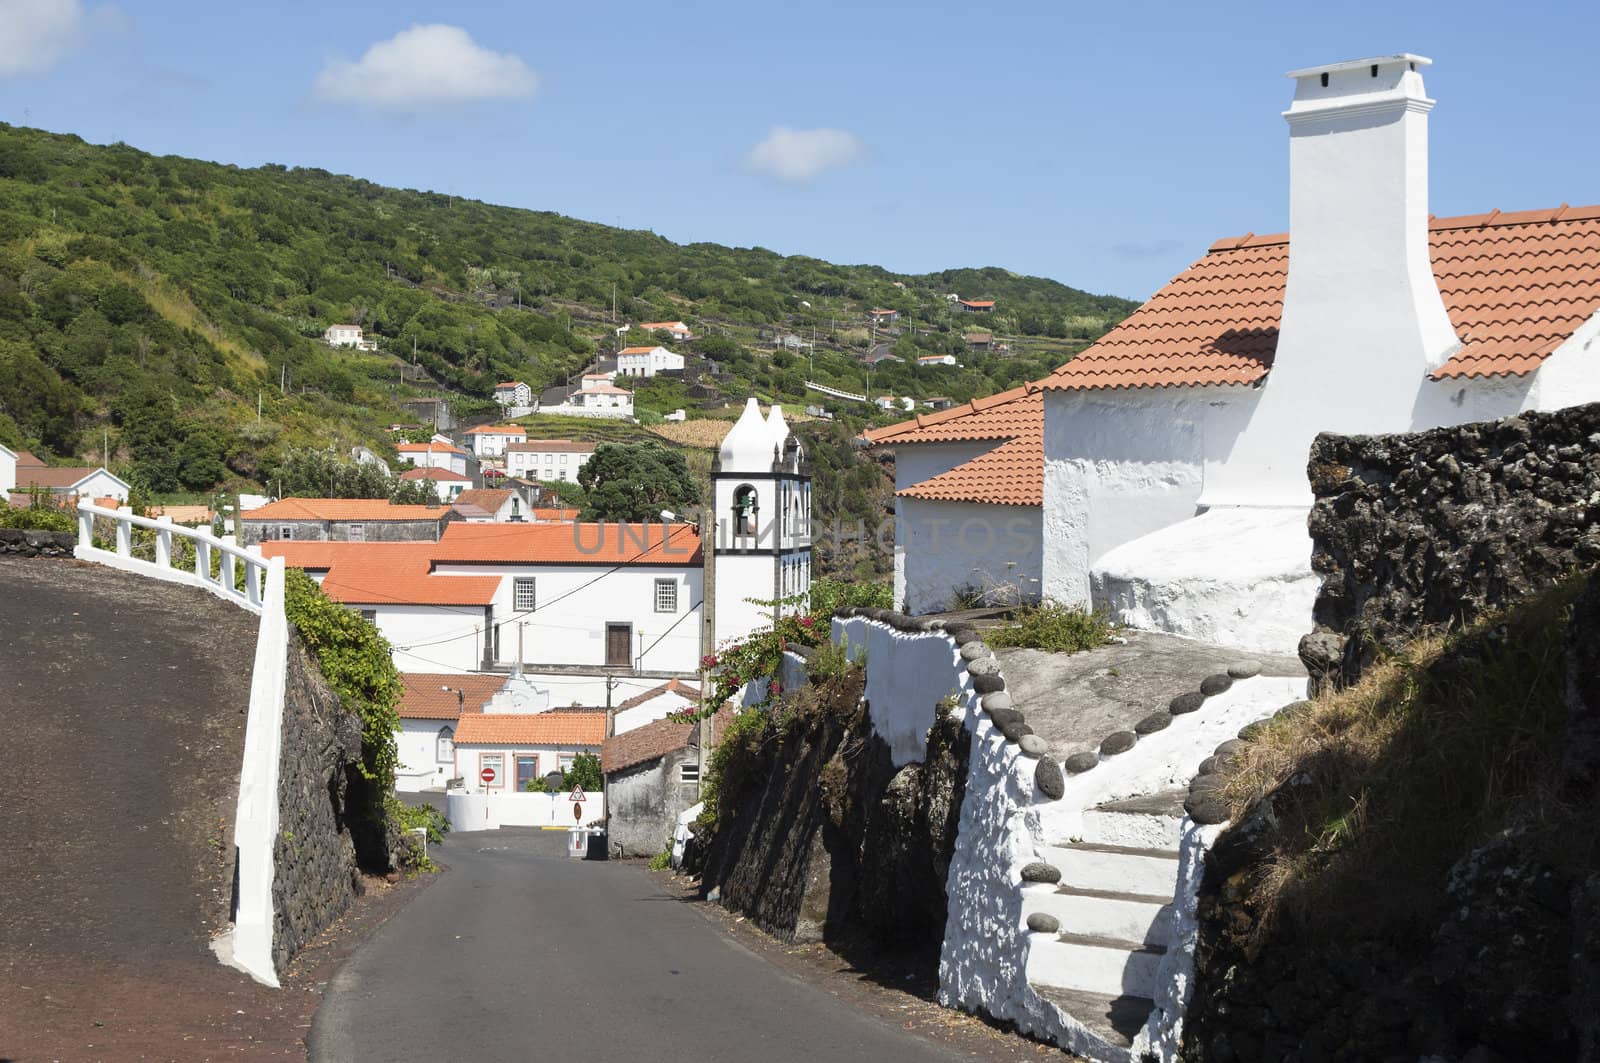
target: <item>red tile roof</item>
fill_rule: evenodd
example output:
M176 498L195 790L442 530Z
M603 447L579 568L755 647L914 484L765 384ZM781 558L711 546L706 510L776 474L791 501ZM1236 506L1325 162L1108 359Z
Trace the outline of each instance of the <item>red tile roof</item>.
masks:
M993 307L996 303L992 300L963 300L958 301L963 305L973 307Z
M335 499L290 497L244 512L241 519L247 521L296 520L371 522L439 520L449 511L442 505L393 505L385 499Z
M526 430L520 426L512 425L485 425L468 429L464 434L468 435L487 434L499 434L526 435Z
M506 382L501 382L497 383L496 390L505 389L514 389L523 386L527 386L523 382L517 381L510 381Z
M476 506L492 514L498 511L514 493L508 489L471 489L460 492L453 501L453 505L460 506L465 505Z
M561 564L631 564L681 566L700 565L702 558L700 535L689 525L587 523L477 524L457 522L448 525L438 544L429 544L436 563Z
M685 724L662 719L605 740L601 749L601 771L610 774L650 761L687 746L697 724ZM713 747L719 743L733 714L728 710L722 709L713 718Z
M663 329L669 329L686 330L687 326L682 321L672 321L668 322L650 322L641 324L641 328L650 330Z
M1042 413L1039 428L952 469L899 491L901 496L928 500L1026 506L1042 506L1044 455Z
M656 349L655 346L635 346L625 348L618 352L619 355L642 354L648 353Z
M425 466L417 466L408 468L400 474L400 479L411 480L430 480L437 481L470 482L472 478L445 468Z
M534 452L551 452L592 453L597 445L592 442L578 441L563 439L554 440L531 440L520 443L507 444L507 450L521 453Z
M454 739L456 745L551 746L600 746L605 739L606 715L603 711L558 711L533 714L465 714L460 717Z
M1429 236L1433 266L1445 307L1463 346L1432 375L1437 378L1510 376L1530 373L1600 307L1600 206L1573 208L1431 219ZM1208 252L1097 342L1042 381L1047 390L1251 384L1267 375L1275 351L1288 265L1288 235L1247 236L1218 241Z
M505 686L507 676L486 674L422 673L400 673L404 693L396 710L401 718L448 720L457 720L462 713L480 713L484 705ZM458 698L456 689L461 690L463 696Z
M1043 406L1039 384L1028 384L933 413L920 414L909 420L865 432L864 436L873 444L944 443L1014 438L1032 428L1036 419L1042 433Z
M571 523L577 520L581 512L579 508L536 507L531 510L532 519L538 521Z
M448 453L466 455L467 451L450 444L434 442L425 443L404 443L396 446L396 452L401 453Z
M57 489L71 488L101 469L90 467L48 467L40 465L24 465L19 462L16 472L15 490L24 491L30 487Z
M618 712L633 708L666 694L677 694L691 701L698 701L700 694L699 688L688 684L674 677L662 684L626 700L615 708Z

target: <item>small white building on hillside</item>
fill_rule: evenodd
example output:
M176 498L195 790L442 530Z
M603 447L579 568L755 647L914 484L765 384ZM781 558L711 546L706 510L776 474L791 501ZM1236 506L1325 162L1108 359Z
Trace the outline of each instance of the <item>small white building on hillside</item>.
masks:
M472 453L481 459L488 457L503 457L507 445L525 441L527 436L526 429L516 425L485 425L468 429L464 434L464 439Z
M413 466L400 473L399 478L406 481L421 481L427 483L433 490L441 502L451 502L462 493L472 487L474 481L471 477L448 469L429 466Z
M624 348L617 354L617 375L624 377L652 378L663 372L681 372L685 367L685 357L659 345L650 347L641 346Z
M505 407L526 407L531 405L533 400L533 393L531 388L527 383L519 381L505 381L497 384L494 391L494 398L496 402Z
M5 452L0 455L0 497L9 498L13 493L26 496L33 491L39 491L59 500L88 499L113 499L120 503L128 502L131 487L128 483L102 467L49 466L29 451L14 452L0 447Z
M674 340L683 341L693 338L691 331L683 321L660 321L658 322L649 322L639 325L644 330L653 332L660 331L667 332Z
M517 493L509 489L490 488L465 490L454 499L452 508L468 523L520 523L529 519L529 509Z
M469 474L468 452L450 443L431 440L423 443L403 443L396 446L398 464L445 469L463 475Z
M345 324L336 324L328 327L324 334L324 340L329 346L353 348L361 350L376 350L377 342L366 338L360 326Z

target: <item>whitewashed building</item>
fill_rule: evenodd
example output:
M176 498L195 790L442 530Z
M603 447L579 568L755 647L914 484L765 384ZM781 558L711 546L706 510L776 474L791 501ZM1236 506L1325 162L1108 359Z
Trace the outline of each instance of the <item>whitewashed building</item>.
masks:
M531 388L527 383L519 381L505 381L497 384L494 391L494 398L496 402L505 407L527 407L532 405L533 399L533 393Z
M468 429L464 434L464 440L471 452L479 458L498 458L503 456L508 445L525 441L527 437L526 430L518 425L485 425Z
M617 355L617 375L623 377L652 378L663 372L681 372L685 367L685 357L658 345L650 347L640 346L624 348Z
M1124 622L1251 649L1290 650L1308 629L1317 580L1310 569L1308 451L1314 434L1400 432L1600 401L1600 206L1431 218L1427 206L1428 114L1435 103L1423 91L1423 57L1401 54L1294 71L1295 93L1289 110L1290 232L1223 239L1106 336L1042 381L1041 580L1045 596L1106 607ZM940 472L944 484L966 480L976 495L1003 492L1004 477L973 466L988 454ZM922 555L906 552L904 583L917 584Z
M503 487L465 490L454 498L452 507L467 523L520 523L530 519L530 509L515 491Z
M401 443L396 446L398 464L438 468L464 475L469 473L469 452L451 443L432 440L422 443Z
M399 726L396 732L397 761L395 789L401 793L443 789L457 775L454 741L458 721L464 713L482 713L486 704L504 687L507 677L495 674L475 674L402 672L403 693L397 708Z
M60 499L114 499L121 504L127 502L132 489L128 483L102 467L49 466L27 450L14 452L0 447L0 498L9 498L11 494L26 495L35 490Z
M667 332L674 340L683 341L693 338L692 333L688 326L683 321L660 321L640 324L641 329L652 332L659 331Z
M359 326L347 324L335 324L328 327L324 333L324 340L329 346L354 348L361 350L376 350L376 341L368 339L364 336L363 329Z
M594 454L595 444L567 439L549 439L545 440L529 440L508 445L505 457L507 475L533 480L576 482L578 470Z
M444 468L426 465L411 467L400 473L399 480L424 482L430 487L441 502L451 502L458 496L473 486L474 480L469 476Z

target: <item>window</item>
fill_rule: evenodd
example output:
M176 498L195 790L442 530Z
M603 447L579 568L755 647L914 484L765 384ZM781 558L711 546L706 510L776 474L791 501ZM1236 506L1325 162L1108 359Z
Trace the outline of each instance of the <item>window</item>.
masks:
M506 784L503 768L503 753L479 753L479 776L478 781L487 789L504 789Z
M672 579L657 579L654 583L654 595L655 611L659 613L676 613L677 609L678 587L677 581Z
M564 754L559 756L559 764L560 770L564 773L570 773L573 768L575 759L574 755L568 754Z
M364 524L354 523L348 526L348 541L353 542L364 542Z
M369 623L376 625L378 614L377 610L373 609L363 609L359 611L363 619Z
M685 762L679 766L680 781L687 783L698 783L700 778L698 762Z
M534 577L516 577L514 581L513 609L520 612L530 612L536 610L536 582Z
M440 729L436 737L436 761L442 763L451 763L454 759L454 751L453 732L450 727L446 726Z
M539 777L538 767L539 759L538 755L532 754L517 754L515 758L516 774L516 791L520 793L527 791L529 784Z
M283 540L292 540L294 537L293 533L294 529L291 525L283 525L278 527L278 539Z

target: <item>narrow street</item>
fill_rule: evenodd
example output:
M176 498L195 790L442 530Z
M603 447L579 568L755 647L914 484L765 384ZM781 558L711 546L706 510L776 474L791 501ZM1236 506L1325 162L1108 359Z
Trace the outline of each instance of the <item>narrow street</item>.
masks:
M433 853L450 870L379 929L330 983L310 1036L312 1061L559 1058L595 1063L653 1058L692 1059L706 1063L1010 1059L1041 1050L1017 1039L995 1053L953 1049L854 1008L806 980L795 977L735 941L699 908L676 897L639 864L566 860L564 831L508 830L450 835Z

